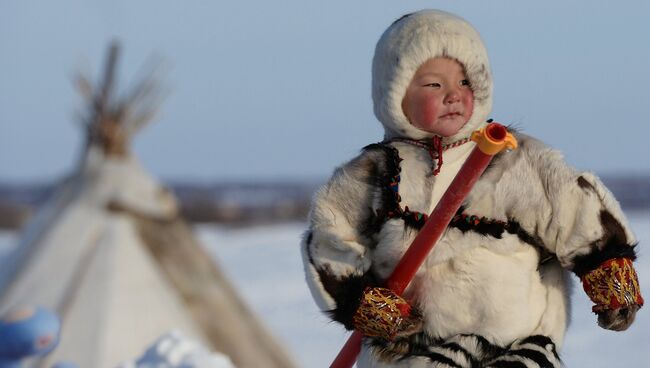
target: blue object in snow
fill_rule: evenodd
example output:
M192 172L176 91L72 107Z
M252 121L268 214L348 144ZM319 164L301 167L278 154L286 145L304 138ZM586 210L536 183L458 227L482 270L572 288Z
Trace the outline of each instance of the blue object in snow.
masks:
M78 365L75 364L70 362L58 362L51 367L52 368L79 368Z
M0 316L0 368L9 368L20 367L21 360L28 357L39 356L45 355L55 348L59 340L60 322L59 318L52 312L41 307L30 307L16 309L4 315Z

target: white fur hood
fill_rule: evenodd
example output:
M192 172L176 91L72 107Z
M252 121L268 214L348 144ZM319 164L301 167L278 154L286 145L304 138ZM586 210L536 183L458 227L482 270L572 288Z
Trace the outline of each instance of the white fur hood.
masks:
M438 57L448 57L459 61L464 67L474 93L474 112L468 123L455 136L444 138L450 142L466 137L484 123L490 113L492 105L492 80L487 52L479 35L473 27L464 20L452 14L436 10L424 10L404 16L393 23L383 34L377 44L372 67L372 93L375 115L384 126L386 138L405 137L416 139L430 138L432 134L412 126L402 110L401 103L407 88L416 70L428 59Z

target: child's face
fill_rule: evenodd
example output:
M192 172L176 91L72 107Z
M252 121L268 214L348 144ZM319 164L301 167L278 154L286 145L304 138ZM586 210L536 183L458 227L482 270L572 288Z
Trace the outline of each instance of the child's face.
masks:
M402 102L402 109L412 125L422 130L445 137L454 135L464 126L472 115L474 103L473 92L470 86L462 65L453 59L438 57L427 61L418 68L408 87Z

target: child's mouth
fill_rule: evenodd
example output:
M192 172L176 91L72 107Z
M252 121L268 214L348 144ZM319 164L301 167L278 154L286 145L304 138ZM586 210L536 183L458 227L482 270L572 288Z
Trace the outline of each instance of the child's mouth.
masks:
M452 112L440 116L441 119L445 119L454 118L463 115L459 112Z

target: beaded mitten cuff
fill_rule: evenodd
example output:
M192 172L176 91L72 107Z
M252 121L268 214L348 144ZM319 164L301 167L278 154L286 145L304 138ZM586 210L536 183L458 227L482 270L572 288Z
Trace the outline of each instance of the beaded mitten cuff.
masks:
M602 263L600 266L581 277L584 289L588 296L596 304L591 308L594 313L635 305L642 306L644 301L640 293L638 278L631 259L627 258L614 258Z
M365 289L358 309L353 317L353 322L355 329L367 336L374 337L380 337L386 339L391 340L404 330L413 328L415 322L411 320L411 307L406 300L387 288L374 287Z

